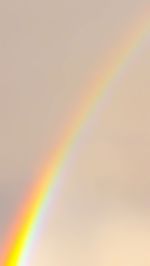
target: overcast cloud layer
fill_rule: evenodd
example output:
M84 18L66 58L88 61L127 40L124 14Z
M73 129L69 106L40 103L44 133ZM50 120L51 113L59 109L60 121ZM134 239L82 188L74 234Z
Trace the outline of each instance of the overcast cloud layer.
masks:
M144 10L150 9L149 0L95 0L91 1L79 0L74 1L64 0L49 1L32 0L28 1L18 0L0 0L0 7L0 102L0 225L1 245L29 188L37 176L38 171L41 165L61 136L69 118L76 109L82 94L86 94L87 86L96 72L102 73L103 66L109 55L115 50L123 35L129 31L131 25ZM52 206L48 206L38 237L38 243L33 243L29 264L33 266L78 266L120 265L145 266L150 264L150 219L149 215L150 189L150 172L149 168L150 148L150 127L149 122L150 106L149 102L150 96L150 37L148 36L137 50L119 76L109 89L107 95L103 98L92 119L88 122L70 156L62 174L62 181Z

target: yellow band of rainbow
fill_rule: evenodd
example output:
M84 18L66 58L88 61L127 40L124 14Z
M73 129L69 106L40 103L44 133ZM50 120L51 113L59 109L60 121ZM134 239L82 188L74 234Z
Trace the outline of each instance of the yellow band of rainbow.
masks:
M3 254L1 254L1 266L19 266L26 265L26 251L29 245L32 231L36 229L36 225L41 213L42 207L45 203L48 196L49 198L53 190L57 180L61 174L61 170L71 151L71 149L82 128L93 111L95 107L99 102L104 91L110 86L112 82L117 76L136 49L140 44L144 38L144 37L148 35L150 31L150 16L145 16L145 13L142 18L130 32L126 38L126 42L122 46L119 51L113 62L111 62L106 72L103 77L95 81L89 89L85 98L81 105L75 114L64 135L61 142L58 146L53 155L52 160L49 161L32 190L30 195L23 205L21 211L16 219L15 225L12 230L4 247Z

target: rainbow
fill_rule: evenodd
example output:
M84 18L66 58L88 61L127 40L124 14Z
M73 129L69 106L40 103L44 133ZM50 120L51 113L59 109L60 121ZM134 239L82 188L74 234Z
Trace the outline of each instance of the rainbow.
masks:
M19 266L26 265L28 250L34 240L33 233L34 232L38 233L38 224L42 214L42 210L46 203L48 198L52 197L55 188L60 178L63 167L75 142L78 137L81 130L93 112L100 100L104 91L110 87L112 83L124 67L144 39L150 32L150 17L146 15L147 11L145 10L144 14L132 28L126 37L123 43L125 43L117 51L117 56L114 56L106 70L102 78L95 81L90 87L87 94L79 107L61 140L54 152L51 160L47 163L32 189L30 195L23 205L21 210L16 218L15 223L9 234L2 253L1 254L1 266Z

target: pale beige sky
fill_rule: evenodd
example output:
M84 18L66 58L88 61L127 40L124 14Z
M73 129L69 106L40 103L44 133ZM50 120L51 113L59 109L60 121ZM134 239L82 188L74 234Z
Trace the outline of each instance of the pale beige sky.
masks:
M150 4L148 0L114 0L72 1L66 0L52 1L44 0L16 1L0 0L0 31L1 35L0 50L0 118L1 122L0 129L0 220L1 244L8 230L23 199L47 153L50 153L53 146L60 137L71 113L73 113L82 94L86 93L87 85L96 72L101 73L105 61L108 57L109 53L113 53L121 39L129 30L131 25L144 10L150 11ZM150 153L150 132L149 119L150 107L149 103L150 95L150 39L148 35L120 75L110 88L107 96L103 99L93 117L86 126L66 165L62 178L66 178L60 187L56 202L48 209L48 213L43 221L43 226L38 236L39 244L34 246L30 260L30 265L35 266L101 265L111 266L121 258L114 258L114 263L101 256L101 246L104 253L118 257L118 244L122 252L128 248L128 243L132 243L131 248L138 242L139 259L136 259L136 245L132 257L127 250L122 256L126 256L127 264L135 265L143 259L146 266L150 258L148 247L149 243L148 226L150 177L149 163ZM113 241L114 250L104 245L108 241ZM129 232L136 226L136 237ZM111 231L112 238L106 233L108 226ZM116 234L120 235L119 244L115 238ZM118 223L121 228L121 233L117 233ZM129 218L127 224L124 218L120 216ZM141 251L141 246L145 246L145 251ZM147 251L146 256L142 253Z

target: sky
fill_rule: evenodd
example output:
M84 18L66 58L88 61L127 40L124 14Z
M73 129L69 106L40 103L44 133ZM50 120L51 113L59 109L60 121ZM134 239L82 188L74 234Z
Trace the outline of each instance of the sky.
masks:
M71 116L76 110L81 97L85 94L94 75L102 75L105 62L109 62L109 55L114 54L123 37L128 35L131 26L146 9L150 14L150 5L148 0L95 0L91 1L79 0L40 1L0 0L0 32L1 36L0 49L0 122L0 246L2 246L12 224L21 205L45 160L61 137ZM65 165L57 193L49 204L42 220L42 224L36 240L33 244L28 264L34 266L104 265L108 266L117 265L140 265L144 262L145 266L150 264L149 246L150 242L150 215L149 210L150 198L150 172L149 168L150 148L149 104L150 92L150 34L143 41L117 77L99 103L93 116L87 122Z

